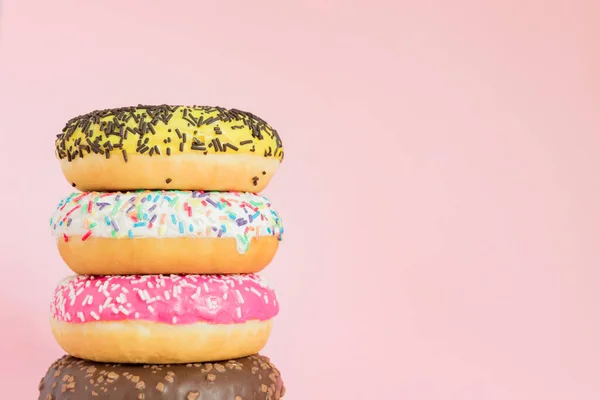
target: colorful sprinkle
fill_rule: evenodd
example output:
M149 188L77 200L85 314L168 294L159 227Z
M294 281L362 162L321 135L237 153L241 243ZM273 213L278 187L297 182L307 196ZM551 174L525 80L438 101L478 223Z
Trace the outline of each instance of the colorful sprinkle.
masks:
M115 216L119 210L122 204L123 203L119 200L117 200L115 204L111 213L111 216ZM118 195L117 196L118 198Z

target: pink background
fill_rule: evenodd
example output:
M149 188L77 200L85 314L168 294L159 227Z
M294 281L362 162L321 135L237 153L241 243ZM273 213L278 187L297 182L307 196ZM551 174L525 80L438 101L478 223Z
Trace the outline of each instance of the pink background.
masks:
M347 1L159 1L3 0L0 19L0 167L2 194L0 313L0 370L5 398L35 399L38 381L49 364L62 353L53 340L47 323L48 303L54 284L67 273L53 245L47 222L57 200L70 191L53 156L53 139L68 118L98 108L145 103L199 103L244 108L264 117L282 133L287 158L266 192L285 219L287 238L265 276L277 287L283 309L265 354L270 355L283 372L290 399L360 399L463 400L598 399L600 395L600 232L599 133L600 5L599 1L501 0Z

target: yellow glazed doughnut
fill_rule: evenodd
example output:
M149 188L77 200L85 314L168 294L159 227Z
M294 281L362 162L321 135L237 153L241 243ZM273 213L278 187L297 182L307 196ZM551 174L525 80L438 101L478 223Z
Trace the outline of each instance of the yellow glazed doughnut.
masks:
M51 230L56 239L59 252L66 264L76 273L92 275L135 274L168 274L201 273L225 274L258 272L268 265L276 253L283 231L283 223L267 198L257 194L236 192L138 191L125 193L115 192L104 193L94 192L74 193L60 202L50 221Z
M63 173L72 186L84 191L121 191L142 189L234 191L260 192L265 188L283 159L284 153L281 140L276 130L259 117L247 112L219 107L195 106L143 106L96 111L70 120L56 140L56 155L60 161Z

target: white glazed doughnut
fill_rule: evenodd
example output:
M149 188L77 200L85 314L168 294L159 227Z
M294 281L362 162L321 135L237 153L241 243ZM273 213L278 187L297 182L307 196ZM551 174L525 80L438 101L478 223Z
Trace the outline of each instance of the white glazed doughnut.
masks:
M74 193L60 202L50 222L62 258L71 269L78 274L101 275L206 273L212 274L253 273L262 270L274 257L283 233L283 225L278 215L272 208L269 200L256 194L232 192L142 191L123 193Z
M69 355L95 361L117 363L179 363L224 360L247 356L259 352L267 342L271 329L272 319L278 314L279 307L275 293L259 276L251 274L222 276L208 275L149 275L139 276L71 277L60 283L56 288L51 306L51 328L58 343Z

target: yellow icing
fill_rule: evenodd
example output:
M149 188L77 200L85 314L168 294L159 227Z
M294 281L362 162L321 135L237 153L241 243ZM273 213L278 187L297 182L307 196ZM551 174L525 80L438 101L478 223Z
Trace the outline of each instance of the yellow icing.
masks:
M175 106L140 106L127 108L97 111L70 120L56 140L56 156L70 161L77 158L84 158L90 154L100 154L108 158L115 156L126 158L133 155L164 156L182 154L252 154L282 160L284 152L280 138L276 131L264 121L250 113L216 107L195 106L191 107Z

